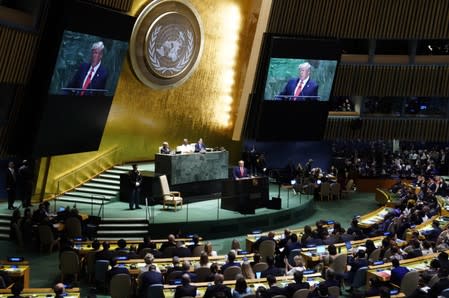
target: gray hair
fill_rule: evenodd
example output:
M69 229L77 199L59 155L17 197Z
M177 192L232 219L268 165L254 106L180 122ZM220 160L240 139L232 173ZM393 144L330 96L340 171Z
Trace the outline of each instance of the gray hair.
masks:
M104 45L102 41L98 41L98 42L92 44L91 50L97 49L98 50L103 51L104 49Z
M311 65L310 63L306 62L302 63L298 66L298 69L300 69L304 68L308 70L310 70L312 66Z

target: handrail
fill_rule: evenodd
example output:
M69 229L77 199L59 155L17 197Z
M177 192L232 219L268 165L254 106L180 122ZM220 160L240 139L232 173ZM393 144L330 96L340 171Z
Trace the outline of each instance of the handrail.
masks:
M79 186L100 174L101 173L115 165L121 163L119 156L120 147L116 146L112 148L107 150L98 156L81 164L80 166L56 177L55 179L57 187L55 196L58 196Z

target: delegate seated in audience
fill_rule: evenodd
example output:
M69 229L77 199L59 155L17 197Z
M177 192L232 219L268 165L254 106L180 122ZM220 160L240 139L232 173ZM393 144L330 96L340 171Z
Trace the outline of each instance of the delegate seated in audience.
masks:
M67 295L65 291L65 287L63 283L57 283L53 288L55 295L54 297L57 298L62 298L66 296Z
M126 274L130 275L129 270L123 265L125 264L119 264L118 265L117 260L113 259L111 263L111 268L107 273L107 279L109 283L112 278L112 277L118 274Z
M195 269L204 267L209 268L212 264L213 263L209 262L209 258L207 254L208 253L202 252L200 256L199 263L196 263L194 267Z
M188 247L191 251L193 254L193 250L198 246L200 246L199 242L200 240L199 236L196 234L195 233L192 237L192 242L194 243L188 246Z
M293 297L293 294L297 291L301 289L309 289L310 287L309 283L307 282L303 282L303 272L301 271L297 271L293 273L294 279L294 283L291 283L287 285L286 290L286 296L289 298Z
M193 272L191 272L191 266L190 261L186 260L185 259L182 265L182 271L184 274L188 274L191 280L191 281L196 282L197 280L197 274Z
M169 234L167 238L167 242L162 243L162 244L159 250L162 254L166 248L171 247L176 247L176 243L175 236L173 234Z
M208 241L204 246L204 250L203 252L207 253L208 256L213 256L213 257L217 256L217 253L214 249L213 251L212 243Z
M256 241L252 246L252 251L258 251L259 249L260 243L261 243L266 240L268 240L272 241L276 243L275 236L275 232L271 231L269 232L268 232L267 236L263 235L258 239Z
M185 246L184 241L177 241L176 246L176 247L173 252L174 257L175 256L182 257L190 257L191 255L191 250Z
M255 264L260 263L261 261L261 255L258 253L254 253L253 257L253 261L250 262L251 267L253 268Z
M176 287L174 298L189 297L196 297L197 289L197 287L190 284L191 282L190 276L187 274L183 274L181 278L182 285Z
M153 265L151 266L150 266L149 270L143 273L139 276L139 297L144 298L148 296L146 296L147 288L150 286L156 284L163 284L163 277L161 273L156 271L156 267Z
M116 256L119 255L124 255L128 253L129 251L129 247L128 249L126 240L122 239L119 239L117 242L117 247L114 252Z
M232 297L235 298L243 298L247 296L248 295L253 293L252 289L250 287L249 288L245 279L242 275L237 275L236 278L235 287L232 291Z
M214 280L214 284L209 286L208 287L203 297L204 298L211 298L215 297L226 298L232 298L232 295L231 288L223 284L224 279L223 275L218 273L217 275L216 273Z
M438 259L440 263L440 268L444 268L449 271L449 258L447 253L445 252L440 252L438 256Z
M227 256L227 260L225 264L221 266L221 272L223 273L226 269L227 268L233 266L241 267L241 264L239 262L235 262L236 256L236 254L232 251L230 251Z
M449 271L445 268L440 268L438 275L440 279L429 289L428 293L428 297L435 298L442 294L441 293L441 292L449 288L449 278L448 280Z
M284 271L281 269L275 266L274 260L273 256L267 256L266 258L266 262L268 266L268 268L264 271L261 273L261 277L268 277L269 275L276 276L280 276L284 275Z
M233 239L231 245L231 249L229 250L233 250L236 253L240 252L242 249L240 247L240 243L237 239Z
M156 247L155 243L151 242L151 240L150 236L144 236L143 238L143 242L138 244L137 253L139 253L140 255L141 250L145 248L148 248L154 250L156 249Z
M210 267L210 270L211 272L208 278L207 277L207 281L214 281L215 279L215 277L218 273L219 275L219 267L217 263L212 263Z
M283 295L285 296L287 292L286 288L280 288L280 287L276 285L277 281L275 276L271 275L267 275L269 276L266 276L267 282L269 286L269 288L264 291L260 292L260 297L263 298L269 298L273 297L277 295Z
M325 268L330 266L338 255L337 249L335 245L332 244L327 246L328 254L321 256L321 259Z
M147 253L144 258L145 265L139 268L141 273L148 271L151 266L154 265L156 269L157 272L160 272L160 270L156 264L153 264L154 260L154 256L150 253Z
M284 248L285 248L290 241L290 236L291 238L292 233L290 229L286 228L285 230L284 228L284 233L282 239L281 238L278 242L278 245L279 249Z
M108 241L104 241L102 244L103 249L95 254L95 259L98 260L104 260L113 261L111 260L115 257L114 252L110 251L110 245Z
M168 267L166 269L166 273L167 275L174 271L182 271L182 266L180 262L180 260L178 256L174 256L172 259L172 264Z
M348 281L352 284L355 274L359 268L360 268L368 266L368 261L366 257L366 254L364 250L361 249L357 251L356 256L356 257L348 261L348 265L352 266L351 267L350 271L347 273L347 277Z
M402 278L406 275L405 274L409 272L409 269L400 265L399 260L395 259L393 259L392 262L393 269L391 271L390 282L396 285L400 285L401 283Z

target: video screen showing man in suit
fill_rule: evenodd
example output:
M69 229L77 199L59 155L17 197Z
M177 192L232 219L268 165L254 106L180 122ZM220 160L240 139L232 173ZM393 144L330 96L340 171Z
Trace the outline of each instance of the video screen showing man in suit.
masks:
M320 60L289 58L278 58L272 57L270 59L264 93L264 100L285 101L295 101L297 102L312 101L320 102L329 100L337 66L338 60Z
M282 91L279 95L291 96L290 100L297 101L295 100L314 99L318 99L318 90L319 86L317 82L310 78L311 70L312 67L310 63L306 62L298 65L298 71L299 73L298 78L296 78L289 80Z
M108 77L108 72L106 68L102 63L102 59L105 46L102 41L98 41L93 43L91 47L91 53L90 62L85 62L80 65L76 73L72 79L66 87L72 89L67 91L79 96L88 95L104 95L106 91L106 84Z

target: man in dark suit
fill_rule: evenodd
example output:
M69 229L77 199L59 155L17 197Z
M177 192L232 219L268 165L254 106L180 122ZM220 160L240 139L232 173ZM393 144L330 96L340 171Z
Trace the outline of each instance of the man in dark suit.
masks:
M109 283L113 277L114 276L118 274L125 274L130 275L130 273L128 269L126 268L124 264L117 264L117 260L113 259L111 263L111 268L107 273L107 278Z
M248 171L244 166L244 161L242 160L240 160L237 167L234 167L233 172L233 176L235 180L239 180L240 179L249 177Z
M227 262L223 265L221 267L221 272L222 270L223 274L226 269L227 268L233 266L241 267L241 264L239 262L235 262L236 256L234 252L232 251L230 251L227 256L228 256Z
M286 288L281 288L277 286L276 285L276 277L272 275L268 275L266 278L269 286L269 289L261 293L260 292L262 298L270 298L279 295L284 295L284 297L287 293L287 292Z
M197 287L195 286L190 285L191 280L188 274L186 273L182 275L182 285L177 287L175 293L174 298L189 297L196 297Z
M230 288L225 285L223 285L224 277L222 274L215 274L214 285L209 286L206 291L203 297L204 298L220 297L227 298L232 298L231 288Z
M206 146L203 142L202 138L201 137L195 145L195 150L193 151L198 152L205 152L206 150Z
M191 250L185 246L184 241L177 241L176 246L176 247L173 252L174 257L175 256L182 257L190 257L191 255Z
M438 297L444 289L445 290L449 288L449 281L448 277L449 271L445 268L440 268L439 272L438 273L439 279L440 277L439 281L434 284L431 288L428 293L428 297Z
M76 73L72 79L67 86L67 88L75 88L69 92L73 93L72 94L80 96L95 95L105 95L105 89L108 76L108 72L101 62L102 56L103 58L104 45L102 41L98 41L92 45L91 50L91 61L88 63L82 63L79 67Z
M132 165L133 169L129 172L129 178L131 190L131 194L129 200L129 209L134 211L134 207L135 205L135 209L142 209L139 205L140 196L140 192L142 180L142 176L141 175L139 170L138 172L137 164Z
M390 283L401 286L401 281L404 276L409 272L408 268L401 266L400 265L399 260L395 259L393 259L392 262L392 264L394 268L391 270Z
M149 268L149 270L145 272L140 275L140 283L139 290L140 294L139 297L146 297L145 294L147 292L147 288L152 285L159 284L163 284L163 277L161 273L156 270L156 266L152 264Z
M318 90L319 86L316 81L312 80L310 76L311 65L307 62L298 65L299 73L299 77L294 79L289 80L284 88L277 98L282 99L288 98L286 99L294 101L313 100L318 100Z
M17 176L14 162L10 161L8 164L8 168L6 172L6 176L5 187L7 192L8 198L8 210L13 210L14 208L14 202L16 198L16 184Z
M301 271L295 271L294 276L294 281L296 282L288 284L286 288L287 293L287 297L293 297L293 295L297 290L304 289L309 289L310 287L309 283L305 282L303 282L303 272Z
M98 260L105 260L112 261L115 255L114 252L110 251L110 246L109 242L105 241L104 241L102 245L103 249L95 254L95 259Z

